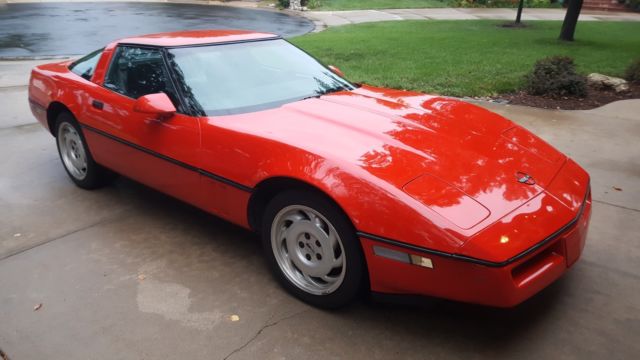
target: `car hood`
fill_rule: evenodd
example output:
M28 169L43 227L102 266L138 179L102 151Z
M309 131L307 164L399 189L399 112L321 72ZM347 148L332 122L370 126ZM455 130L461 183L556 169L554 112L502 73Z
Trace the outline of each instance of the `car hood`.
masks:
M505 118L474 105L453 99L401 91L367 87L362 87L353 91L336 93L292 103L261 113L261 125L252 124L246 131L261 132L261 135L317 154L340 163L346 162L360 168L386 183L404 191L461 229L468 229L497 220L543 191L561 167L566 158L546 143ZM526 183L518 182L526 176Z

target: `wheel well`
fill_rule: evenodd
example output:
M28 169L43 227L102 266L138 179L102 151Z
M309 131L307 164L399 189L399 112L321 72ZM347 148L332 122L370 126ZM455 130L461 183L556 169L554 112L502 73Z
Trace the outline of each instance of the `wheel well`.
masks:
M329 196L326 193L314 186L302 181L290 178L282 177L278 177L265 180L256 186L249 201L248 210L248 221L250 226L254 231L259 232L261 227L262 216L268 204L275 196L284 191L296 189L319 193L331 200L344 212L340 206Z
M355 233L356 229L353 222L339 204L330 196L320 189L303 181L291 178L281 177L277 177L264 180L255 187L249 202L248 209L248 221L251 228L256 232L260 233L262 217L266 209L267 205L275 196L284 191L296 189L319 193L334 203L337 207L346 217ZM369 276L366 257L364 255L364 251L360 245L363 255L365 269L361 291L370 290L370 278Z
M59 102L52 102L47 109L47 124L50 131L54 137L56 136L54 127L57 119L58 115L63 112L67 112L71 113L71 111L63 104Z

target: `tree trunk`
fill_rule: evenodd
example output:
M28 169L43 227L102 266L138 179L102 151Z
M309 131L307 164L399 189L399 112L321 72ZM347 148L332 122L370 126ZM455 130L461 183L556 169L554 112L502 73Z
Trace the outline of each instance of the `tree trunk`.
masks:
M561 33L559 39L566 41L574 41L574 35L579 15L583 4L583 0L569 0L568 6L564 21L562 26Z
M524 2L524 0L520 0L517 12L516 21L515 19L515 24L518 25L521 23L521 18Z

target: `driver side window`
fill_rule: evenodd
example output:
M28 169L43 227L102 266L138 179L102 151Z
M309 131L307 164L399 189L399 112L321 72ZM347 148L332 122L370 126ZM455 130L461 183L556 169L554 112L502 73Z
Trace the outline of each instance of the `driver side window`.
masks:
M168 75L166 67L160 50L151 48L141 48L126 46L119 46L113 56L110 67L104 81L104 86L114 91L134 99L138 98L145 95L163 92L167 94L178 109L178 103L175 89Z

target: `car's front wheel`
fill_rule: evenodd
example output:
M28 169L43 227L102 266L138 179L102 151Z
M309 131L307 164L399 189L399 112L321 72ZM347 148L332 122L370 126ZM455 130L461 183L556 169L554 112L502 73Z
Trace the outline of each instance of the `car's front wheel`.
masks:
M90 153L77 122L70 113L64 112L57 117L55 132L58 151L61 161L66 171L71 179L77 186L87 189L94 189L100 187L114 178L114 174L96 163Z
M315 306L326 308L337 308L350 303L358 295L364 275L364 262L361 248L352 225L342 211L331 201L324 196L314 192L292 190L277 195L268 205L264 216L262 234L264 248L269 264L280 283L290 292L302 300Z

